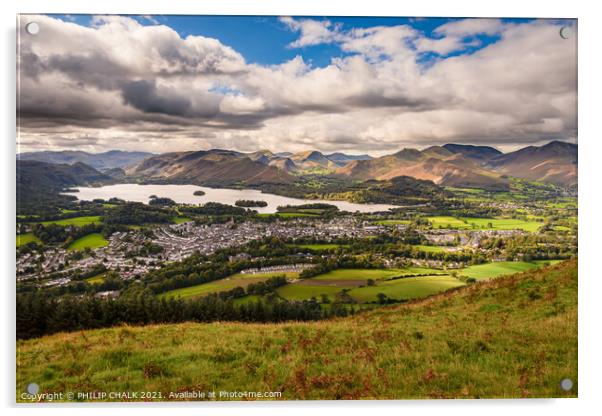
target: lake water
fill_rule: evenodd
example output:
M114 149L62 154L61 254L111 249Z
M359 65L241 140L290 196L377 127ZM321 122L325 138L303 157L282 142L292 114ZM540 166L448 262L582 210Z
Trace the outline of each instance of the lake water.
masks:
M352 212L357 211L367 213L388 210L397 206L382 204L362 204L339 201L306 200L264 193L258 190L244 189L240 190L202 187L193 185L161 185L151 184L147 185L133 184L117 184L100 187L77 187L79 192L65 194L74 195L79 199L88 201L99 198L107 200L114 197L129 201L148 203L151 195L170 198L178 203L195 204L203 204L207 202L217 202L230 205L234 205L237 200L262 200L269 204L265 207L251 207L259 213L276 213L278 206L293 205L322 202L337 206L340 210ZM206 193L202 196L196 196L192 194L197 190L201 190Z

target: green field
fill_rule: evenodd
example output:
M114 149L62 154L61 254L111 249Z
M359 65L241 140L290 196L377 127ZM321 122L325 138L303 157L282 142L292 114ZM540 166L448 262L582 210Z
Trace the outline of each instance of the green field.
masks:
M284 400L385 399L506 398L553 398L578 396L577 261L568 261L545 270L537 270L471 285L430 298L405 304L378 308L353 316L322 321L255 324L232 322L167 324L137 327L127 326L62 333L16 343L16 401L24 401L21 394L34 379L42 392L107 391L281 391ZM571 391L562 391L559 380L571 378L576 383Z
M374 222L379 225L406 225L410 223L412 221L406 220L382 220Z
M379 280L402 275L409 272L405 269L337 269L306 280L314 281L315 280L366 280L368 279Z
M320 300L322 294L328 295L331 300L333 299L335 294L341 291L343 287L320 285L322 286L315 286L305 285L299 282L286 285L277 289L277 293L282 297L289 300L307 300L313 297Z
M376 300L376 294L382 292L392 298L401 299L408 299L433 294L464 283L448 276L431 276L425 281L414 281L421 278L407 278L388 280L399 276L419 274L443 274L443 270L417 267L408 267L401 269L338 269L310 278L301 280L277 289L279 295L290 300L306 300L314 297L320 300L322 294L327 294L332 301L333 295L344 289L353 289L348 293L359 302L367 302ZM376 282L376 286L367 286L367 279L371 279Z
M541 267L544 265L545 261L530 262L532 263L524 262L497 262L471 266L468 267L459 271L459 274L477 279L478 280L486 280L492 278L514 273L522 272ZM560 261L551 260L547 263L555 264Z
M93 249L108 246L108 241L99 233L93 233L82 237L74 241L67 248L67 250L80 250L88 248Z
M45 225L54 224L64 226L72 225L75 226L82 226L90 224L96 224L100 223L100 216L82 216L76 217L66 219L47 221L40 222L40 224Z
M168 297L192 298L204 296L212 293L216 293L229 290L238 287L245 287L251 283L267 280L272 277L285 275L289 278L293 278L297 276L297 273L288 273L277 272L273 273L247 274L236 274L223 279L201 284L194 286L177 289L166 292L159 296Z
M421 251L428 252L437 253L442 252L449 251L449 248L444 246L438 246L420 245L416 245L413 247L415 247Z
M404 300L419 298L429 296L453 288L466 285L463 282L450 276L426 276L422 277L411 277L381 282L377 282L375 286L367 286L360 288L352 289L349 293L356 301L364 302L377 301L377 293L382 293L393 299Z
M84 280L88 283L91 284L99 284L104 282L105 278L105 273L102 273L95 276L90 277Z
M171 220L176 224L180 224L182 223L191 221L191 219L187 217L183 216L179 216L175 217Z
M17 234L16 237L16 246L18 247L27 244L31 242L35 242L38 244L42 244L42 241L31 233L25 233L21 234Z
M527 221L516 219L482 218L457 218L449 216L436 216L425 218L432 223L433 228L475 229L509 230L522 230L528 232L536 232L543 224L542 222L532 221Z

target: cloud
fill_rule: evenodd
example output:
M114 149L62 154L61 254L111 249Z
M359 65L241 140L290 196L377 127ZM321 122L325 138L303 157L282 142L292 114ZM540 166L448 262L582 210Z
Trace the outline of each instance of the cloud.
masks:
M290 44L289 47L294 48L299 48L314 45L333 42L338 38L340 26L334 25L329 20L324 20L320 21L311 19L302 19L296 20L290 17L281 17L280 21L289 27L289 29L295 32L300 32L300 38Z
M151 149L156 152L221 147L249 150L264 148L294 151L312 149L378 154L409 146L421 146L452 141L507 146L537 143L545 139L564 139L576 137L576 41L559 38L557 22L545 20L520 23L504 23L497 19L464 19L441 24L430 38L409 25L347 28L327 20L280 18L283 23L300 37L289 46L298 49L324 43L336 45L342 52L323 67L313 67L301 54L276 66L247 63L240 53L216 39L200 36L183 37L165 25L144 26L133 18L118 16L96 16L90 28L46 16L30 16L42 26L45 36L21 36L19 56L19 136L24 149L79 147L99 151L112 148ZM496 36L495 42L459 56L446 57L451 51L462 50L477 41L479 36ZM428 50L441 56L425 69L420 63L420 58Z

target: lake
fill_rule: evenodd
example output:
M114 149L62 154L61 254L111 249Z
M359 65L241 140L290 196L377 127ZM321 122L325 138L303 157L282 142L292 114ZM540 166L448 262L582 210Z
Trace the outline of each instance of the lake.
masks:
M148 203L151 195L170 198L178 203L191 204L203 204L209 202L217 202L234 206L237 200L261 200L267 202L267 207L256 207L250 208L260 213L276 213L278 206L293 205L322 202L337 206L342 211L371 213L370 212L386 211L397 206L384 204L361 204L344 201L329 201L300 199L265 193L258 190L246 189L227 189L203 187L193 185L118 184L100 187L76 187L78 192L64 194L73 195L79 199L89 201L100 198L107 200L113 197L129 201ZM202 196L196 196L192 194L199 189L206 193Z

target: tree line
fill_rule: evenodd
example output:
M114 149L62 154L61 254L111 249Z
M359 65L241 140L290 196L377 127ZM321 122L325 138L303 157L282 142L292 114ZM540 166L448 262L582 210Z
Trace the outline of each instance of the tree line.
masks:
M302 301L288 301L275 297L253 301L243 304L237 305L230 299L223 299L217 294L207 296L194 300L170 299L156 297L148 290L136 287L116 299L104 299L92 296L51 298L39 291L17 295L16 331L18 339L27 339L64 331L72 331L108 327L123 324L138 325L176 323L189 321L200 322L228 321L251 322L272 322L317 320L335 316L344 316L349 312L341 304L336 307L322 308L316 300Z

